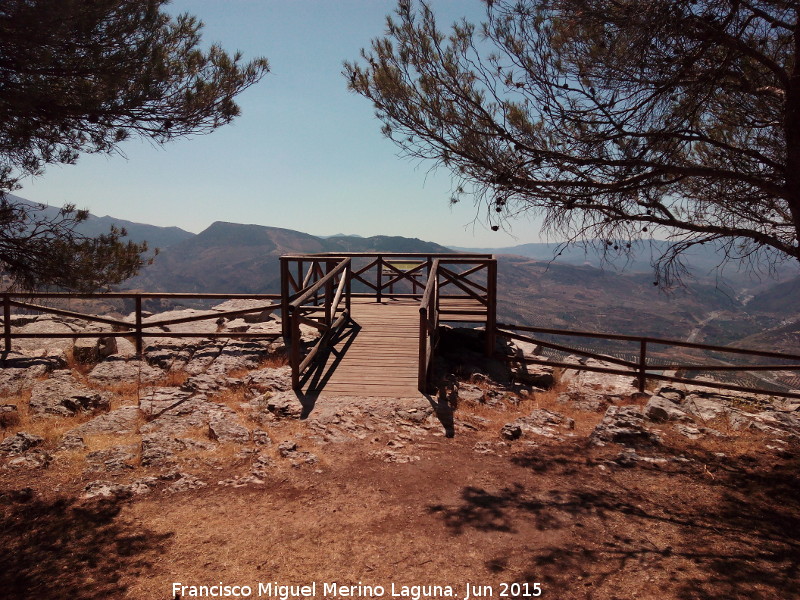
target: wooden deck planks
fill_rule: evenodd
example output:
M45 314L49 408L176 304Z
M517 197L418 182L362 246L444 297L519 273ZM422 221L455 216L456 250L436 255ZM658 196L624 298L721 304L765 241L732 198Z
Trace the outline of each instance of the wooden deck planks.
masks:
M380 304L374 301L354 300L351 309L353 319L357 325L352 335L346 335L334 347L335 352L330 355L321 371L323 375L316 390L322 395L343 395L381 397L413 397L419 395L417 378L419 317L419 306L417 301L387 301ZM336 354L344 352L337 358Z
M373 299L358 298L352 300L351 315L357 325L352 332L346 332L327 358L325 364L318 369L319 377L311 377L311 383L307 385L307 393L317 393L321 395L340 395L380 397L418 397L419 325L419 299L388 300L378 303ZM454 310L486 310L479 302L469 299L442 299L440 307L443 311ZM473 315L455 315L441 314L441 321L474 321L482 319Z

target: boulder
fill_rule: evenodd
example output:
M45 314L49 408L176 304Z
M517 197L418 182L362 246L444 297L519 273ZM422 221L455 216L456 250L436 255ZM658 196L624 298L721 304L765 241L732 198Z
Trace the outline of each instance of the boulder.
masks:
M273 368L263 368L252 371L243 377L243 381L245 385L256 388L263 392L289 392L292 388L291 373L291 369L288 365L283 367Z
M24 432L19 432L14 435L7 438L0 442L0 454L11 456L23 454L32 448L40 445L45 441L42 437Z
M129 470L135 468L135 465L137 446L126 445L128 446L114 446L101 450L94 451L86 455L86 461L89 465L90 470L96 471L119 472Z
M277 393L267 393L262 396L251 399L250 403L251 413L254 419L260 421L265 420L267 421L276 418L299 418L303 412L303 407L294 392L279 392Z
M677 421L689 421L693 420L672 401L657 395L650 397L644 408L644 414L646 418L656 422Z
M98 392L79 383L68 370L54 371L48 379L40 381L33 386L29 403L32 413L36 415L49 414L64 416L70 416L80 412L95 412L108 410L110 403L110 398L108 394Z
M231 414L219 412L215 412L211 414L209 422L209 437L214 440L225 443L224 442L246 444L250 439L250 432L247 428L236 422Z
M559 434L566 430L573 430L575 426L574 420L555 412L544 409L536 409L529 414L503 426L500 433L505 439L513 440L529 436L539 436L554 439L562 439Z
M554 373L554 368L549 366L536 364L525 364L523 363L513 371L513 376L516 381L522 384L544 389L549 389L555 384Z
M62 354L51 356L30 357L15 353L11 353L6 359L3 367L0 371L0 393L11 395L33 386L37 381L50 372L59 369L63 369L67 364L65 358Z
M98 345L98 339L94 338L80 338L75 340L72 350L72 354L74 359L77 363L86 365L98 363L100 356Z
M635 406L609 406L602 420L596 427L590 436L591 441L599 445L609 442L632 446L643 445L658 445L661 441L657 434L648 430L645 424L645 420L640 408Z

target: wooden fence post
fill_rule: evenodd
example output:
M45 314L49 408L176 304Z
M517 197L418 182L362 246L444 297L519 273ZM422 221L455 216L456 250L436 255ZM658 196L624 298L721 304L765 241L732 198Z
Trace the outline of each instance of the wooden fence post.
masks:
M135 295L135 338L136 352L137 356L141 357L143 353L142 319L142 298L140 294Z
M645 339L641 339L640 344L639 371L638 376L638 389L639 393L643 393L645 389L646 373L646 347L647 343Z
M383 260L381 255L378 255L376 262L377 268L377 274L376 283L377 281L376 297L377 303L381 303L382 297L382 278Z
M291 338L289 352L292 381L292 388L297 391L300 387L300 374L299 370L300 362L300 345L301 339L299 317L299 312L300 308L299 306L289 311L289 319L291 326Z
M289 323L289 297L290 293L289 286L289 271L288 258L280 256L281 297L281 320L282 334L285 344L289 341L291 334Z
M3 311L4 327L5 353L10 353L11 349L11 334L10 311L10 297L8 293L4 293L3 296Z
M328 280L325 285L324 291L325 323L328 328L331 327L333 320L332 308L333 294L333 284L332 280ZM326 275L333 270L333 260L325 260L325 273Z
M495 351L496 329L496 309L497 303L496 299L497 279L497 259L493 256L487 263L487 303L486 344L485 353L487 357L492 357Z

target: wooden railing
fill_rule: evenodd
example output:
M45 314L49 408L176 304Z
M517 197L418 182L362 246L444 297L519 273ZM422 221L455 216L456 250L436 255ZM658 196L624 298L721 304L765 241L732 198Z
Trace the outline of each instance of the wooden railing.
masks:
M35 338L56 339L63 338L72 339L117 336L133 338L137 354L142 355L144 338L151 337L257 339L266 337L264 333L232 332L186 332L165 330L164 327L177 324L240 316L257 312L273 312L281 307L276 301L281 297L276 294L205 294L183 293L42 293L33 292L29 293L2 293L4 353L11 352L14 339L26 339ZM145 299L190 300L217 300L222 301L236 299L261 300L269 302L245 309L224 311L210 311L186 317L166 319L145 319L142 306ZM14 331L11 324L11 307L38 313L51 314L112 326L113 330L105 332L30 332ZM102 316L30 302L34 299L48 299L63 302L73 300L133 300L133 321Z
M302 374L327 340L304 356L300 356L298 333L293 328L303 321L293 318L293 307L302 296L305 312L326 311L325 323L331 310L321 282L348 260L348 268L344 275L347 281L348 315L350 298L374 298L378 302L405 299L421 299L419 389L427 386L439 322L455 320L486 324L486 354L492 355L495 343L494 333L496 318L496 260L491 254L361 253L348 252L281 256L282 314L287 315L284 321L284 335L291 345L290 357L295 385L299 387ZM326 279L328 286L334 285L332 279Z
M419 354L418 387L421 393L425 393L429 390L432 361L437 339L439 324L439 259L434 259L421 301L419 311L420 315L419 328Z
M586 365L577 363L517 356L507 360L532 364L538 364L619 375L631 375L636 378L639 391L643 393L647 379L689 384L695 386L795 398L800 398L800 393L789 392L681 377L677 373L683 371L724 372L773 371L800 371L800 355L718 346L657 338L595 332L575 331L505 324L497 324L497 335L527 342L562 352L584 356L626 368L624 369ZM653 361L652 345L667 346L755 357L768 358L795 362L791 364L721 364L676 362L664 359L670 353L661 351L657 365ZM628 342L638 345L638 361L631 361L608 355L521 334L514 331L543 334L554 336L566 336ZM665 375L662 371L675 371L676 375Z
M351 304L350 281L351 283L350 258L337 260L328 258L305 260L310 264L304 275L301 264L300 276L296 279L290 274L282 280L287 287L296 289L294 294L287 293L282 296L283 310L283 326L289 341L289 358L292 374L292 384L294 389L300 389L302 375L321 350L327 346L333 337L349 320ZM318 329L321 335L313 346L307 351L303 348L300 325L301 323ZM288 262L282 262L282 269L288 266Z

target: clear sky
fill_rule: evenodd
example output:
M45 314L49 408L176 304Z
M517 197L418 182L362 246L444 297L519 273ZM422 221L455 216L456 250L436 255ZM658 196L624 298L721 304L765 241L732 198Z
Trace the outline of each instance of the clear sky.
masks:
M167 10L174 13L189 12L205 22L203 44L220 43L229 53L240 49L246 58L267 56L272 71L259 83L238 97L243 114L233 123L208 135L177 141L160 148L147 141L131 140L121 146L125 156L83 155L75 166L49 166L42 177L25 180L19 196L53 205L73 203L96 214L199 232L216 220L282 227L314 234L403 235L450 245L473 247L498 247L538 241L538 227L526 220L517 221L511 232L491 232L483 221L474 222L478 209L465 200L454 208L449 205L451 179L448 171L429 172L432 165L400 157L396 146L380 134L380 125L368 100L347 91L345 78L341 74L343 61L358 59L360 49L384 32L386 15L394 11L395 0L174 0ZM431 0L442 27L464 17L479 22L485 9L479 0Z

